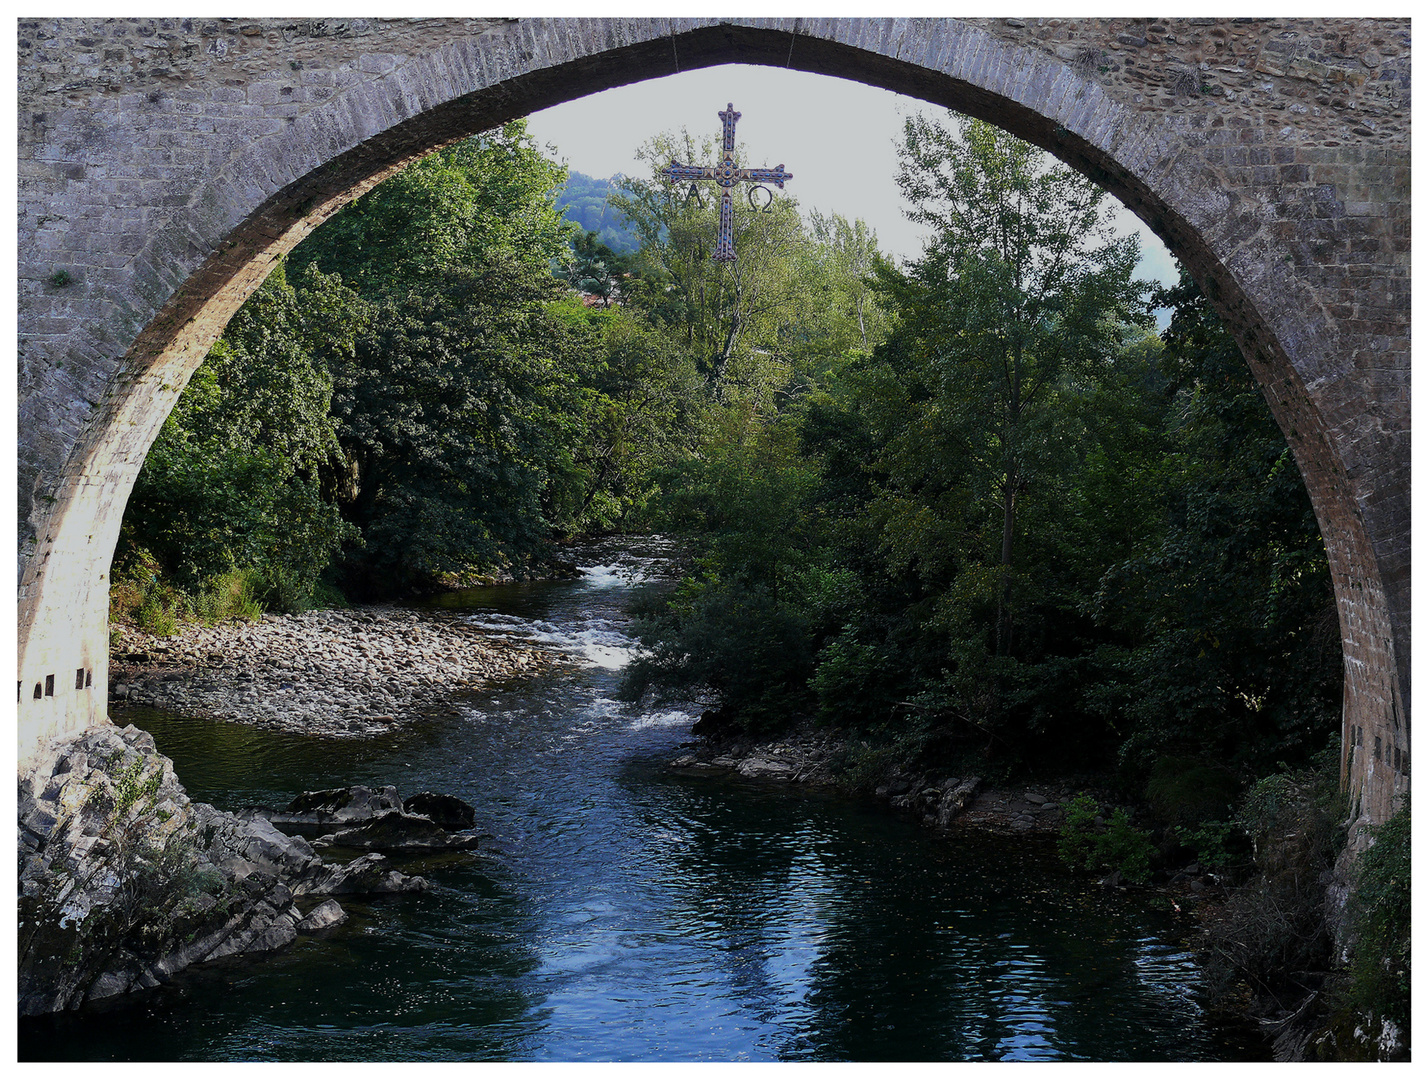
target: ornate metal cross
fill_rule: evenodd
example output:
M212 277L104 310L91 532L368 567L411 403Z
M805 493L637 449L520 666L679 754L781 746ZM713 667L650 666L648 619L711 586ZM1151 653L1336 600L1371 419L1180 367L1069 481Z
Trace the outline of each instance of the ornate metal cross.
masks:
M722 187L718 236L713 257L715 261L734 262L732 192L734 185L742 180L758 183L772 182L782 189L785 181L792 178L792 174L785 171L782 163L772 169L746 169L736 167L733 158L735 146L735 125L741 116L729 102L727 110L718 114L723 124L723 156L719 164L711 168L687 165L674 161L660 172L674 182L714 179Z

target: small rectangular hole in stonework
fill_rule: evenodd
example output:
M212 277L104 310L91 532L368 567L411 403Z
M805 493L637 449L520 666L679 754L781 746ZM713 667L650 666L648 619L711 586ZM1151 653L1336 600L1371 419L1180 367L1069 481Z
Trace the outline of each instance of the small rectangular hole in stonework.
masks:
M1382 760L1382 741L1380 736L1375 736L1374 745L1374 760Z
M84 669L82 668L77 669L76 675L75 690L81 690L84 686Z
M22 700L23 684L22 680L17 683L17 703Z
M37 682L34 689L33 698L37 700L41 699L43 696L43 688L42 684Z
M55 677L52 673L46 676L45 683L45 696L54 696L54 681Z
M85 687L87 688L92 686L92 670L87 670L85 673Z

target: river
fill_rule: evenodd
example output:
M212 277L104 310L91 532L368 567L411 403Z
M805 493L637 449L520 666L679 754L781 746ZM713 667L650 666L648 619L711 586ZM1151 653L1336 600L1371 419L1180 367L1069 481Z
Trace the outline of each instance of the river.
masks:
M613 697L620 668L631 655L624 608L634 588L661 573L661 548L604 542L573 551L585 574L579 580L498 586L439 599L495 632L543 642L570 654L577 664L461 697L458 716L434 716L378 738L334 741L133 709L122 718L150 730L192 796L223 808L285 804L297 791L361 783L453 793L478 807L478 829L489 836L482 853L399 862L433 880L431 892L343 902L351 921L325 939L304 939L268 960L207 965L140 1001L20 1024L20 1060L685 1060L1259 1060L1268 1052L1252 1031L1215 1021L1202 1005L1202 979L1163 901L1099 890L1065 871L1044 844L978 836L937 835L878 806L800 788L671 774L664 766L689 738L690 710L631 708Z

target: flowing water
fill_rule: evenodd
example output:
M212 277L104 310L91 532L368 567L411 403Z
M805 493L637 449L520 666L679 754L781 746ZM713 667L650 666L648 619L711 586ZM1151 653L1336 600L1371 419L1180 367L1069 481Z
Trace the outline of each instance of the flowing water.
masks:
M623 608L640 580L659 576L661 546L644 545L590 544L574 553L586 573L579 580L494 587L441 598L492 631L568 652L576 665L460 698L460 715L432 717L377 739L325 740L135 710L124 717L151 731L193 797L226 808L285 804L297 791L362 783L452 793L476 805L484 852L397 863L432 880L431 892L358 901L342 898L351 920L327 939L304 939L268 960L210 964L141 1001L20 1025L21 1060L1216 1060L1265 1057L1253 1033L1214 1023L1201 1005L1201 977L1163 901L1102 893L1067 873L1043 844L934 834L879 807L808 790L670 774L664 766L687 740L692 711L637 709L613 698L620 668L631 655Z

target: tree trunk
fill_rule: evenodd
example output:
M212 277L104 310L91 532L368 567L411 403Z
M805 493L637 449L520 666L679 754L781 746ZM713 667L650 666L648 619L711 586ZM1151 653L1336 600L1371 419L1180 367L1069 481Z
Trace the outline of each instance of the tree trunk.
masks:
M1001 588L999 597L996 633L996 656L1007 655L1011 646L1011 583L1010 572L1015 521L1015 498L1017 479L1014 473L1008 473L1003 493L1003 530L1001 554Z

